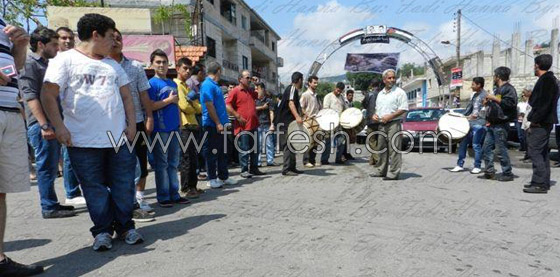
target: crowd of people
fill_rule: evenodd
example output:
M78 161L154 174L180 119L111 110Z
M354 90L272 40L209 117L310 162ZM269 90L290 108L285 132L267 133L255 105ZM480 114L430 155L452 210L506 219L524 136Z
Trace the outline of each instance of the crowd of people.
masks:
M205 192L197 184L204 179L208 187L216 189L237 184L228 171L232 162L238 163L241 169L240 178L264 175L261 166L276 166L275 153L281 150L283 157L282 176L295 176L305 173L297 168L296 154L290 144L288 126L294 121L300 124L316 118L322 109L330 109L340 116L345 110L354 106L353 92L340 83L321 101L317 94L318 76L310 76L305 80L301 72L293 72L290 85L277 97L267 91L266 85L246 70L240 73L236 84L221 81L222 67L216 61L205 65L181 57L176 64L177 78L169 79L170 60L163 50L155 50L150 57L150 66L155 75L148 80L142 64L123 55L122 35L112 19L98 14L85 14L77 24L78 45L74 45L74 31L64 27L55 31L41 26L28 35L23 29L9 25L0 19L0 123L0 276L30 276L44 271L41 266L20 264L3 255L3 239L6 223L6 193L29 191L30 180L27 143L33 148L42 217L46 219L70 217L76 215L74 206L86 204L92 223L93 251L111 250L114 234L130 245L141 243L144 237L135 229L135 222L154 221L154 209L146 202L144 194L149 163L154 168L157 205L162 208L188 204ZM510 69L501 66L494 71L494 83L497 88L493 93L484 90L485 80L481 77L474 78L472 84L473 95L465 112L472 128L460 145L458 163L452 172L464 171L467 148L470 143L475 151L473 174L484 173L484 178L512 182L513 172L507 149L508 122L520 119L523 137L521 145L527 150L527 156L533 163L533 178L523 191L530 193L546 193L550 187L548 140L553 124L558 123L557 111L558 85L551 68L553 59L549 54L535 57L535 73L539 78L534 87L527 86L523 96L529 101L518 114L517 92L509 82ZM373 152L369 158L373 177L381 177L385 180L398 180L402 170L402 120L408 110L407 94L396 85L396 71L386 69L380 81L374 80L362 103L369 136L366 143ZM331 150L335 151L335 164L344 164L354 159L348 150L355 134L338 126L336 135L323 134L310 143L303 156L303 167L311 168L329 164ZM54 186L60 160L62 160L66 205L60 204ZM115 137L123 136L135 145L132 151L125 147L115 148L108 136L108 132ZM494 165L495 150L498 154L503 173L497 177ZM300 96L305 82L307 89Z
M551 70L553 61L552 55L545 54L535 57L534 74L539 78L534 85L529 84L523 90L522 98L524 101L518 103L518 95L515 88L510 82L511 69L504 67L499 67L494 70L494 82L495 90L491 92L484 91L485 81L483 77L475 77L472 81L473 94L467 107L465 113L469 120L470 130L466 138L461 141L458 151L458 158L457 165L450 172L461 172L465 170L464 166L468 145L472 145L474 152L474 166L470 173L475 174L485 173L482 178L504 182L509 182L514 180L512 164L508 150L508 135L511 122L515 122L520 142L520 150L526 152L521 161L532 163L533 173L530 183L525 185L523 191L527 193L547 193L551 185L550 174L549 140L552 128L558 123L558 101L560 84ZM502 173L498 176L494 167L494 162L496 155L500 161ZM484 160L485 169L481 167Z

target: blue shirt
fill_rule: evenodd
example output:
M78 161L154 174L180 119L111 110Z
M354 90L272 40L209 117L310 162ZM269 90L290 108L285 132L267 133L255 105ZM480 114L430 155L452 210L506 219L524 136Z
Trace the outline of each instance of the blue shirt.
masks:
M173 103L153 112L154 122L154 132L170 132L179 130L180 125L179 108L177 104ZM178 91L176 83L170 79L163 79L156 77L154 77L149 80L150 87L148 91L149 96L152 101L160 101L165 99L172 93L177 94Z
M202 125L207 126L216 127L216 125L210 116L207 109L206 102L212 102L214 106L219 119L222 125L229 123L229 120L226 108L224 97L221 89L215 81L208 76L203 82L200 89L200 101L202 105Z

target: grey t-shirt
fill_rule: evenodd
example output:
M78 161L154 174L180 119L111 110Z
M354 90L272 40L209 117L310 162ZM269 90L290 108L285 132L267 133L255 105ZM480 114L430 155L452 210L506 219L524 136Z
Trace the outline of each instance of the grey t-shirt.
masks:
M36 99L40 101L40 97L44 76L48 66L48 61L41 57L33 53L27 57L24 69L20 77L19 83L19 87L21 91L24 104L27 124L27 126L31 126L37 122L37 120L31 111L26 101L28 101Z
M123 56L123 59L120 63L121 66L126 73L128 78L130 82L128 85L128 87L132 96L134 107L135 109L136 123L140 123L144 121L144 110L141 101L140 97L140 93L145 92L150 88L150 85L146 75L141 64L133 60L128 59Z

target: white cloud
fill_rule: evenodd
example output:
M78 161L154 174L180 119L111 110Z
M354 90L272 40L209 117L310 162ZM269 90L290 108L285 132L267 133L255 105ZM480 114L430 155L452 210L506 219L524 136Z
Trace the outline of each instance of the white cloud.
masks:
M322 50L330 43L351 30L363 27L376 16L368 11L358 10L353 7L343 6L335 0L327 3L323 5L319 5L315 11L311 13L296 15L293 21L293 29L290 33L281 35L282 39L278 45L279 54L284 60L284 67L279 69L279 73L282 81L286 81L290 77L292 72L299 71L306 74L315 59ZM345 54L339 51L325 64L321 71L321 75L325 76L342 74ZM342 58L342 65L339 64Z

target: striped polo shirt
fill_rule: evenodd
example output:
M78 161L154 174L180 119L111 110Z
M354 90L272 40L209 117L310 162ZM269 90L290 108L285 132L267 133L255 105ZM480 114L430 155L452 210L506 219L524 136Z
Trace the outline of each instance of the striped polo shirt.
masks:
M17 76L11 76L11 82L4 86L0 86L0 108L17 109L20 107L17 101L17 97L19 93L17 78ZM7 24L5 22L1 17L0 19L0 68L2 68L11 65L15 68L15 64L14 59L11 52L13 46L7 35L3 31Z

